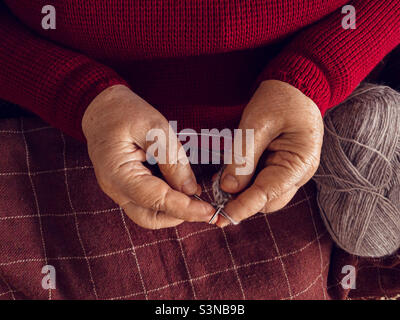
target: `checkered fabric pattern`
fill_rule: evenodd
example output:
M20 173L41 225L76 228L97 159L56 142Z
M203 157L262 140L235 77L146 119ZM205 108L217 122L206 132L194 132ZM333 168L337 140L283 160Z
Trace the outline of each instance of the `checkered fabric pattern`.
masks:
M332 242L319 217L315 200L315 188L311 182L302 188L284 209L269 215L259 214L237 225L222 229L202 223L184 223L177 227L154 231L142 229L129 220L122 210L99 189L84 145L48 126L38 118L0 119L0 299L317 299L346 298L350 294L340 286L342 265L351 262L358 266L369 280L376 281L376 288L368 282L360 282L354 297L393 297L399 292L400 282L394 280L399 274L398 257L382 260L387 266L377 266L348 255L336 248L332 249ZM42 289L42 267L50 264L56 269L56 289ZM205 191L209 194L211 170L202 168L199 177Z

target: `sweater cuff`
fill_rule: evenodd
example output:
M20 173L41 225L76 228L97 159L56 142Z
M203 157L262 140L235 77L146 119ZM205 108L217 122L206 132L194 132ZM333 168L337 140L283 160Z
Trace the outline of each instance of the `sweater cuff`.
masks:
M326 110L331 107L330 102L331 93L329 84L326 76L318 65L306 57L288 52L286 52L281 54L270 62L258 78L257 85L266 80L277 80L285 82L295 87L312 100L313 100L320 110L323 117Z
M50 83L55 78L60 89L55 92L49 92L49 90L54 90L52 86L46 85L41 86L39 96L42 100L37 102L37 108L43 106L54 106L50 112L45 110L41 113L42 118L55 127L59 128L67 134L82 142L87 142L82 130L81 124L83 116L87 108L97 95L109 87L120 84L129 87L128 83L113 70L108 67L81 56L78 56L71 59L67 57L64 61L63 66L68 72L60 72L60 76L57 76L57 68L60 69L60 65L59 61L48 69L54 68L53 72L49 72L48 75L51 79L45 79L44 84Z
M86 139L83 133L81 123L82 125L82 119L87 108L90 104L101 92L110 87L116 85L124 85L129 87L128 83L117 75L114 71L105 68L99 67L91 70L91 73L86 80L90 80L91 86L87 90L82 96L81 101L79 101L72 125L71 132L67 132L68 129L66 128L66 133L79 140L86 143ZM82 80L84 82L85 80L85 76Z

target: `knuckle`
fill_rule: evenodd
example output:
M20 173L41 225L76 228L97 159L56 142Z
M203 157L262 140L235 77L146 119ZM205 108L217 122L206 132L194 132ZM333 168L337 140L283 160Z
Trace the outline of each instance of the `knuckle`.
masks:
M256 180L253 185L254 189L258 192L258 196L260 203L260 205L264 205L264 206L273 200L274 200L280 197L283 193L283 186L279 184L274 183L266 187L259 184L259 181Z
M288 151L284 151L286 152L278 152L270 156L268 160L267 161L267 165L274 165L282 167L287 170L291 172L297 171L299 167L303 161L302 157L298 154L294 152Z
M165 192L161 192L154 198L152 208L157 211L168 211L170 210L169 205L169 200L171 196L171 192L174 191L170 188L167 188Z
M261 199L258 201L262 201L264 203L268 202L270 198L269 197L268 192L261 186L256 182L253 185L255 190L257 191L259 199Z
M305 156L303 162L305 167L305 171L314 174L318 168L319 167L320 159L319 153L313 152Z
M196 221L195 217L185 215L185 209L183 208L181 208L177 210L173 210L169 211L169 215L170 215L177 219L184 220L190 222L194 222Z
M250 207L249 206L248 202L240 197L239 197L235 200L239 205L240 206L246 210L240 210L239 213L233 214L232 213L231 218L238 222L242 222L241 221L246 219L252 215L252 212Z
M310 172L314 173L318 168L320 160L319 154L315 152L304 153L302 154L294 152L286 151L288 152L280 152L275 154L271 156L270 161L269 159L268 164L276 165L284 168L294 175L304 174Z

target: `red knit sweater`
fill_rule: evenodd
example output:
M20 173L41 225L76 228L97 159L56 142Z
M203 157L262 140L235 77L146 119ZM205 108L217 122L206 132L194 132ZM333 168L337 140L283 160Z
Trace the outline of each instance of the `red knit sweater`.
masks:
M243 109L260 80L275 79L285 81L298 88L318 105L322 112L342 101L387 53L400 43L400 0L189 0L66 0L60 1L38 0L0 0L0 98L16 103L36 113L46 121L78 139L82 139L81 119L85 109L95 96L110 85L126 83L137 93L158 109L170 120L177 120L179 128L190 127L195 129L233 127L237 125ZM56 9L56 30L42 29L42 6L52 4ZM348 3L356 8L356 29L343 29L342 24L342 6Z

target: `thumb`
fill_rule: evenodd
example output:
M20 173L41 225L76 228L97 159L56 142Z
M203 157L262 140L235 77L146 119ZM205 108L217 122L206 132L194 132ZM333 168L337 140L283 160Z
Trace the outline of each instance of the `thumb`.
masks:
M165 179L171 187L188 195L194 195L198 190L197 182L184 149L177 137L176 133L167 121L165 121L161 128L150 130L146 137L147 143L145 147L146 155L148 161L154 164L154 159L158 164L159 168Z
M230 193L236 193L242 191L250 182L254 174L257 165L261 156L272 140L276 138L275 130L272 125L265 125L261 128L244 121L239 124L239 129L235 130L235 136L234 136L232 164L227 165L221 177L221 187L223 191Z
M278 165L269 165L260 172L252 185L243 192L239 194L237 198L227 203L224 209L229 216L235 221L239 222L261 211L265 208L272 205L274 201L280 201L285 200L280 198L294 189L299 180L299 175L294 172L292 168ZM216 224L221 227L227 225L228 221L220 217Z
M284 124L281 109L276 107L282 105L279 98L284 96L281 91L277 96L277 88L267 82L263 82L256 91L244 111L239 126L239 130L235 133L233 151L233 163L227 166L222 175L221 184L221 188L225 191L231 193L236 193L242 191L249 183L254 173L258 162L263 153L269 145L281 132ZM244 135L247 138L243 139Z

